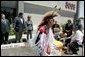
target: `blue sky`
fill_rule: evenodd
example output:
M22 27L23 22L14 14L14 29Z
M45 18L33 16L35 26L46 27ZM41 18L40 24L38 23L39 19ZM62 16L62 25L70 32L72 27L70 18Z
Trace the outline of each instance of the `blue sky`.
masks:
M79 13L79 17L84 17L84 1L80 1L80 8Z

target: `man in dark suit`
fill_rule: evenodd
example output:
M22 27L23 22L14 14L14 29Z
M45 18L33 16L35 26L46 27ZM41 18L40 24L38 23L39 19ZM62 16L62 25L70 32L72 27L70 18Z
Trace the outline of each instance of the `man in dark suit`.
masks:
M4 44L2 43L7 44L8 43L8 39L10 28L10 24L8 20L9 19L6 19L4 14L1 14L1 44Z
M15 17L15 27L16 37L16 41L19 42L20 42L22 35L22 33L25 27L25 23L23 17L23 13L19 13L19 16Z
M68 20L67 21L67 22L65 26L65 33L67 33L67 37L70 37L72 35L73 25L70 19ZM72 39L66 39L65 44L66 47L69 42L70 44L70 40Z

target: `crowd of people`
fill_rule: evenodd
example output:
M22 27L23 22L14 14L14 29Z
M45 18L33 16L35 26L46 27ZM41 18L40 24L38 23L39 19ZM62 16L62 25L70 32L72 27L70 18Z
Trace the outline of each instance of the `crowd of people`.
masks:
M38 30L39 34L35 41L35 45L40 39L41 43L40 42L41 46L41 47L44 51L45 52L47 53L45 54L51 54L52 51L53 53L52 48L54 48L53 46L56 46L57 49L59 47L53 42L56 40L57 41L61 41L58 43L61 43L62 49L64 48L62 47L67 47L67 49L65 53L72 53L70 54L75 53L77 53L76 48L78 48L79 45L83 45L82 44L84 40L84 34L82 32L82 26L80 22L80 19L77 19L76 22L75 27L74 25L71 21L70 19L66 21L68 22L65 24L64 30L61 30L61 27L58 23L58 22L53 19L55 16L58 16L58 13L56 12L51 11L46 13L45 13L44 17L42 21L38 27ZM32 16L28 15L27 17L27 21L24 21L23 14L24 13L19 13L19 15L15 17L14 22L14 26L16 42L18 43L21 42L22 35L25 28L27 31L27 40L32 39L33 24L33 23L31 19ZM8 42L9 37L10 25L10 24L8 20L8 19L5 18L5 14L1 14L1 45L4 44L8 44L9 40ZM63 37L62 34L66 37L65 42L65 43L63 42L62 37ZM54 43L54 45L52 44Z
M25 21L23 17L23 13L19 13L19 15L15 17L14 21L14 25L15 35L16 41L17 43L21 42L21 40L24 29L26 29L27 33L27 41L29 39L29 35L31 39L32 37L33 25L30 14L27 18L27 21ZM11 30L10 24L8 20L8 19L5 18L5 14L1 14L1 44L8 44L9 43L8 38L9 40L9 36L10 28Z

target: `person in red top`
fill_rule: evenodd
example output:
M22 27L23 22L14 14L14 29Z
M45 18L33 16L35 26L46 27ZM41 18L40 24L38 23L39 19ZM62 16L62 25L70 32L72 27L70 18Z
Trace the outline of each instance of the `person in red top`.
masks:
M36 44L40 41L41 48L45 51L43 52L47 52L45 53L50 55L51 49L51 45L53 41L54 37L53 36L52 28L54 21L53 17L58 16L58 13L53 11L48 11L50 12L45 13L44 17L42 21L38 27L38 31L39 33L36 39L35 44Z
M54 21L53 17L57 16L56 12L53 13L53 11L50 11L46 13L45 12L44 17L42 21L38 27L38 31L40 32L39 35L43 33L47 34L49 29L49 28L53 26ZM37 38L35 44L39 41L39 38ZM38 37L39 37L39 36L38 35Z

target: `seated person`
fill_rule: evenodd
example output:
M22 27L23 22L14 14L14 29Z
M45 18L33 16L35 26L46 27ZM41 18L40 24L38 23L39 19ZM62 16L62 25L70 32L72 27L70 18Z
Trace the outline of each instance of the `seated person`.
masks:
M70 19L69 19L66 24L65 27L65 32L67 33L67 37L70 37L72 35L73 25Z
M54 28L54 35L55 39L59 39L60 37L60 29L56 28Z
M73 35L68 38L72 38L71 39L70 43L67 45L67 53L71 53L70 52L74 54L77 54L77 52L79 45L82 45L84 35L81 31L74 27L73 29L74 33Z
M55 39L60 38L59 36L60 28L59 24L58 24L56 20L55 23L52 27L52 28L54 35Z

